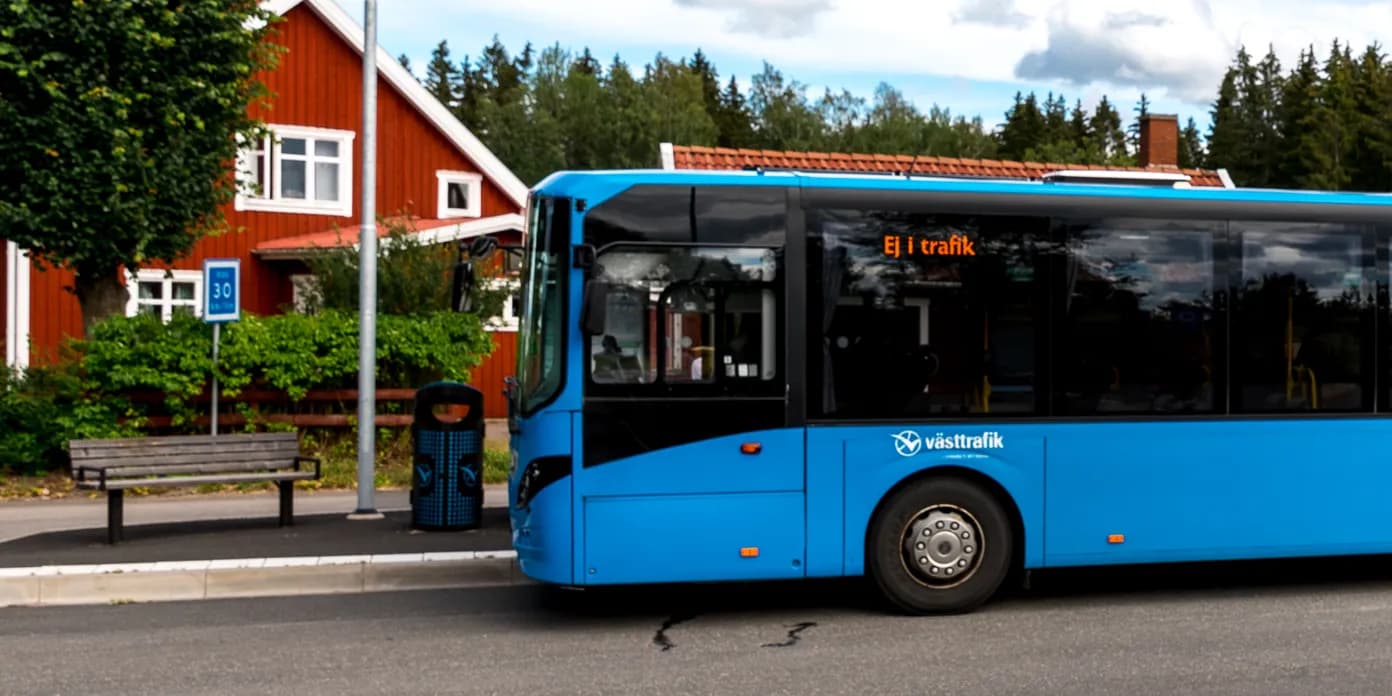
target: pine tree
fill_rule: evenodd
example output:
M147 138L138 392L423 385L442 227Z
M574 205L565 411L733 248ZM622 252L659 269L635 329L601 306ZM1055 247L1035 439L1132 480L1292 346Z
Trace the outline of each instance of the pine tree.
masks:
M1307 187L1309 174L1315 165L1315 156L1311 149L1317 147L1315 139L1318 134L1311 130L1319 128L1313 118L1320 97L1321 79L1313 47L1301 51L1298 63L1284 82L1280 105L1276 120L1280 144L1274 185L1291 188Z
M1150 113L1150 102L1147 95L1142 92L1134 110L1135 118L1127 128L1127 142L1132 153L1139 153L1141 128L1144 120Z
M1188 117L1185 128L1179 133L1178 146L1178 165L1182 168L1196 168L1205 166L1205 156L1201 135L1193 117Z
M1006 119L1000 131L1000 151L1002 156L1011 159L1024 159L1027 151L1032 148L1036 148L1044 143L1046 132L1046 119L1038 104L1037 97L1033 92L1023 97L1018 91L1015 96L1015 104L1006 113Z
M1351 187L1357 190L1385 192L1392 191L1392 163L1388 160L1389 147L1392 143L1392 125L1387 118L1392 115L1388 108L1392 103L1392 74L1378 45L1374 44L1367 47L1361 57L1353 66L1353 130L1356 144L1351 155L1352 180Z
M1099 164L1121 165L1130 164L1131 160L1126 151L1125 132L1123 128L1121 116L1105 95L1096 107L1089 123L1089 129L1091 142L1087 150L1096 152L1100 160Z
M1211 121L1206 162L1209 167L1228 169L1236 184L1244 186L1249 184L1245 177L1247 170L1238 162L1244 150L1245 126L1238 111L1239 99L1237 87L1238 71L1236 67L1229 67L1224 75L1210 113Z
M1246 136L1239 151L1238 159L1249 186L1273 186L1279 166L1280 152L1277 119L1282 82L1280 63L1273 50L1269 47L1268 54L1258 63L1253 65L1244 50L1239 56L1237 85L1239 98L1238 112Z
M1311 166L1308 172L1307 185L1312 188L1326 190L1343 190L1353 181L1352 152L1356 142L1353 73L1352 60L1347 50L1336 39L1324 66L1324 76L1316 106L1307 120L1309 130Z
M429 92L442 104L453 111L459 107L459 70L450 62L450 51L446 41L441 40L432 52L431 59L427 65L424 85Z
M721 147L743 148L752 147L754 143L754 135L753 118L744 96L739 89L736 77L732 75L726 87L720 94L715 118L720 135L718 143Z

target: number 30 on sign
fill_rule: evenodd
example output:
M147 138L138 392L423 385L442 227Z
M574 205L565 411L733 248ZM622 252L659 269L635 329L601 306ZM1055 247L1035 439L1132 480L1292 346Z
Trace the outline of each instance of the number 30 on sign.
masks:
M204 263L204 322L219 323L237 321L240 317L240 259L206 259Z

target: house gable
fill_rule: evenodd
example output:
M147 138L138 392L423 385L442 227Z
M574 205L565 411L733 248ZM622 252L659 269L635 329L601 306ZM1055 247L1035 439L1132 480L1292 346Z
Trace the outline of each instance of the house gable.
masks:
M379 44L377 48L375 59L380 78L384 80L472 162L484 176L492 181L519 209L525 205L528 187L413 76ZM268 0L262 6L283 17L296 8L309 9L329 26L337 36L351 48L353 55L361 59L364 39L364 28L355 21L333 0Z

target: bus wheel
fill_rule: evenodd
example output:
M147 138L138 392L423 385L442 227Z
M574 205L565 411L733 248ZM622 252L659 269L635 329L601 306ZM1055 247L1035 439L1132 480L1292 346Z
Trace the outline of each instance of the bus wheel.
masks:
M892 496L872 522L867 549L867 567L882 594L899 609L914 614L958 613L970 611L984 603L995 593L1009 572L1012 555L1011 529L1005 512L994 496L959 478L927 478L912 482Z

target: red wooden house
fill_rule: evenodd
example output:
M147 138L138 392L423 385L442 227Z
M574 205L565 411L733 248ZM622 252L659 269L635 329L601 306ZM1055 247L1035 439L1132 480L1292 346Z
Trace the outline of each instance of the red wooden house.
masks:
M334 0L269 0L264 4L282 17L271 40L287 48L276 70L261 76L274 95L269 109L255 109L252 115L266 122L277 136L244 151L238 167L261 186L257 197L241 196L225 210L229 223L242 232L201 240L188 256L168 268L147 268L128 278L128 313L146 312L168 317L175 311L199 312L203 294L201 266L204 257L240 258L244 273L243 310L268 315L294 306L305 253L310 247L357 243L360 218L361 57L363 30ZM383 48L377 50L378 83L377 212L382 217L406 214L425 237L442 243L482 235L495 235L503 245L520 243L527 187ZM6 364L20 366L51 357L66 336L80 336L82 328L77 300L65 289L73 281L69 272L42 269L14 244L0 241L0 309L3 313ZM490 395L501 393L503 376L511 373L515 346L515 319L510 305L503 316L493 318L495 353L475 372L473 382ZM490 418L503 412L500 399L485 399Z

